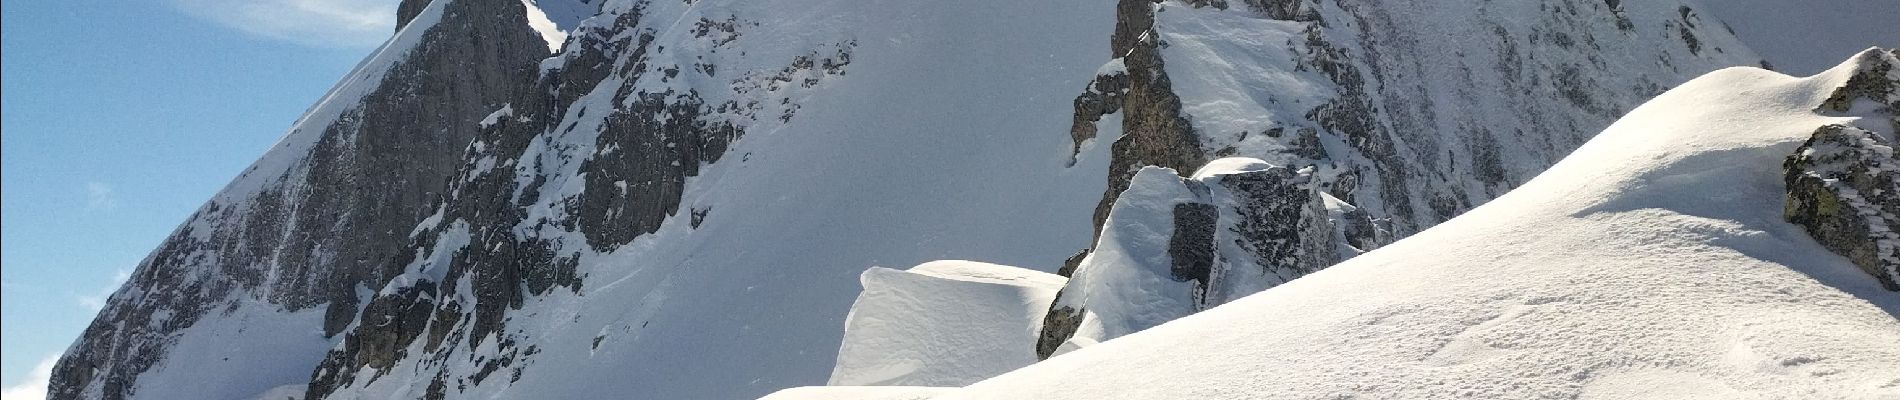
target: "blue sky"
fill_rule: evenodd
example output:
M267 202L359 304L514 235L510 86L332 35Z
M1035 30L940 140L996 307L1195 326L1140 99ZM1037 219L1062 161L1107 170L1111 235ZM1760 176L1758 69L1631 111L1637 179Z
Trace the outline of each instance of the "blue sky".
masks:
M0 168L4 178L0 206L0 275L4 304L0 314L0 377L11 400L38 364L64 350L90 320L109 291L180 222L271 145L307 107L393 30L394 0L139 0L96 2L5 0L0 6L4 58L0 58Z

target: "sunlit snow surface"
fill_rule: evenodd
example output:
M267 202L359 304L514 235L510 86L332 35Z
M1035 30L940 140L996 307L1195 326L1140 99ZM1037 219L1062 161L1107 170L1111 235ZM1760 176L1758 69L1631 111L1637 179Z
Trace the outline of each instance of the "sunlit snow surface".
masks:
M1804 80L1750 67L1718 71L1683 85L1636 109L1572 155L1524 186L1447 223L1322 272L1206 312L1046 361L935 399L1077 399L1414 398L1751 399L1814 398L1891 399L1900 394L1900 294L1884 291L1849 262L1814 243L1801 228L1782 221L1782 161L1820 125L1852 121L1811 112L1852 70L1852 64Z

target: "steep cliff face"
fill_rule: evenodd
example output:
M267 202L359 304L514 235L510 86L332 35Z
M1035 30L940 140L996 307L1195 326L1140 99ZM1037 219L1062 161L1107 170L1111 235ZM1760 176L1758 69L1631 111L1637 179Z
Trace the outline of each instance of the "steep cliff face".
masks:
M1552 0L1450 6L1438 1L1279 0L1126 0L1118 2L1117 27L1111 42L1115 55L1077 98L1071 135L1079 150L1096 141L1113 141L1107 190L1096 207L1095 222L1100 232L1113 205L1143 165L1191 172L1216 157L1244 156L1308 173L1313 187L1328 196L1358 238L1398 239L1443 221L1504 193L1550 165L1636 104L1689 77L1725 66L1754 65L1760 61L1716 21L1702 19L1691 3ZM1169 290L1161 296L1216 305L1285 282L1269 270L1213 278L1194 289ZM1045 356L1081 325L1082 303L1057 303L1040 347ZM1295 214L1284 214L1257 226L1301 226ZM1232 288L1209 298L1199 287ZM1081 277L1079 256L1066 269Z
M520 1L442 0L417 11L416 19L335 87L269 153L191 217L141 265L57 366L51 390L55 398L198 397L240 396L260 385L290 383L286 371L309 368L314 360L307 355L267 353L321 345L326 339L304 335L252 349L237 362L206 362L205 355L180 353L180 341L191 342L234 328L227 326L257 315L288 315L307 332L333 336L355 317L361 289L377 287L398 272L382 266L402 249L401 236L429 214L428 204L442 196L440 183L452 175L462 160L455 151L476 135L473 124L503 101L547 54L526 23ZM196 387L143 385L151 373L226 375Z

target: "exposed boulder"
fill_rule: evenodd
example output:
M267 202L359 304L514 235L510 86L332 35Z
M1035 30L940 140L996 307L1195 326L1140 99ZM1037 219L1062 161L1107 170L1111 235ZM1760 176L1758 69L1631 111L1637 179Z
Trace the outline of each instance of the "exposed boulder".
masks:
M1829 125L1821 128L1784 163L1788 192L1785 213L1789 221L1802 226L1822 245L1848 258L1856 265L1879 280L1889 290L1900 291L1900 234L1894 230L1900 223L1900 159L1896 158L1890 141L1868 131L1843 125Z

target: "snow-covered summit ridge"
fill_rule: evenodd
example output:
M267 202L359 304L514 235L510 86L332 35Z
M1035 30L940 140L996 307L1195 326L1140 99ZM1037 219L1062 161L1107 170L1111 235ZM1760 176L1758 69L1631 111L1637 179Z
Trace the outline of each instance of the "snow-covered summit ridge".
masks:
M1868 123L1861 118L1820 115L1813 111L1858 70L1852 62L1810 78L1795 78L1756 68L1732 68L1704 75L1638 107L1545 173L1491 203L1392 245L1233 303L1033 365L935 399L1254 398L1308 398L1371 395L1413 398L1822 398L1879 399L1900 395L1900 347L1900 294L1885 291L1846 260L1817 245L1801 228L1783 221L1781 164L1819 125Z

